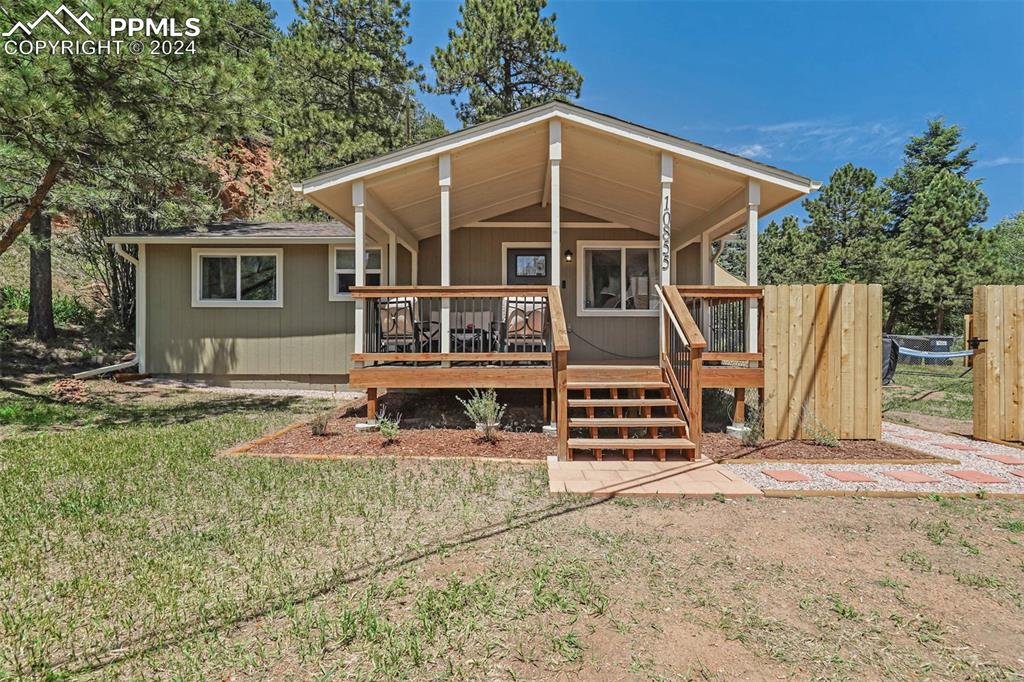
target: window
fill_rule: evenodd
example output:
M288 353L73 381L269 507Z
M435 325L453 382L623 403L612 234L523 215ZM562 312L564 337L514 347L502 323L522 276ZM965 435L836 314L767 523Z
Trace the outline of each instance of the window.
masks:
M355 285L355 251L353 247L332 247L332 274L330 296L330 300L351 300L349 292L350 288ZM365 253L365 285L370 286L378 286L382 284L382 265L383 261L381 248L366 248Z
M619 315L655 315L658 307L658 300L655 285L659 282L658 259L658 244L650 242L638 242L628 245L606 242L580 242L578 246L582 252L581 266L578 270L577 312L582 316Z
M282 249L248 249L232 250L210 249L192 249L193 286L192 305L196 307L282 307Z

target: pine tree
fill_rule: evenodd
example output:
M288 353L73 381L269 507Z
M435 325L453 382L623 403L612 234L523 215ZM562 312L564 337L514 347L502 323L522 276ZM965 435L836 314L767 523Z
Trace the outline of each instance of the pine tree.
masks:
M789 284L812 283L814 279L809 269L809 261L810 251L805 234L801 229L795 216L785 216L780 224L772 220L759 236L758 247L758 265L759 283L764 284Z
M309 0L297 7L297 15L279 49L282 73L277 97L281 108L282 130L275 140L275 148L292 177L306 177L331 167L347 164L389 151L406 143L406 113L414 105L413 90L422 80L421 70L407 56L409 16L409 4L400 0Z
M885 234L884 230L890 219L888 211L889 194L884 187L877 185L875 174L868 169L847 164L834 171L817 196L802 202L810 218L805 230L806 243L814 262L812 270L816 275L813 279L817 282L834 283L853 281L870 283L882 281L883 263L880 256Z
M982 231L973 224L980 208L986 200L978 185L949 170L943 170L934 176L927 188L916 196L901 230L892 245L893 250L899 257L892 259L893 286L899 287L905 299L922 307L925 314L916 317L932 320L935 333L943 334L948 312L963 308L978 275Z
M455 29L449 30L449 44L443 48L436 48L430 62L437 76L432 92L451 95L459 120L466 126L500 117L518 110L553 99L579 98L583 78L568 61L555 57L567 49L555 32L556 15L541 16L547 0L464 0ZM457 97L464 94L469 97L459 104Z
M1014 216L1005 218L990 230L985 230L983 244L983 260L986 271L989 276L984 283L1020 285L1024 284L1024 210Z

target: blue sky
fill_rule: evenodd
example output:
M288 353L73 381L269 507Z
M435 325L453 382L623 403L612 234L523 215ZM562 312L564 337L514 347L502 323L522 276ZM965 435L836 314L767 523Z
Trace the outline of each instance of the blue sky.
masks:
M884 178L898 165L907 137L924 129L927 118L941 116L964 127L966 140L978 144L974 177L982 177L991 203L988 225L1024 208L1024 1L1004 2L563 2L553 0L547 10L557 12L559 36L568 47L568 57L584 76L581 105L763 161L824 181L835 167L850 162L868 167ZM458 15L457 2L412 0L410 57L423 65L430 78L429 58L435 46L445 43ZM459 127L447 98L424 95L423 101L453 129ZM291 0L272 0L283 28L294 16Z

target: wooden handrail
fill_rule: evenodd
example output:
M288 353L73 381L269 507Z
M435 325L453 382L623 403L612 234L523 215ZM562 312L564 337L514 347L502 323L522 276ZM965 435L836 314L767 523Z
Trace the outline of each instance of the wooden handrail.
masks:
M704 337L678 292L677 287L673 286L663 287L658 286L658 290L665 306L675 322L680 326L684 339L690 347L696 350L703 350L707 345Z
M683 286L673 286L682 297L728 299L763 298L763 287L755 286L729 286L707 285L687 285Z
M558 288L554 286L549 286L547 293L551 322L553 349L556 351L569 351L570 346L565 317L560 296L560 292Z
M548 296L550 287L533 285L453 285L449 286L429 285L423 286L413 285L411 286L370 286L350 287L350 293L355 298L381 298L404 297L441 298L462 298L483 297Z

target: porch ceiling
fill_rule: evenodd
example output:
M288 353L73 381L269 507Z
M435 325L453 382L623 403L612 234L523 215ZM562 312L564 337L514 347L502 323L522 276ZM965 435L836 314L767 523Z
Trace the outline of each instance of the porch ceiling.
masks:
M660 213L661 146L622 136L571 117L562 117L561 204L566 209L656 235ZM455 229L521 209L546 203L548 179L548 121L558 114L528 123L447 149L452 158L451 227ZM672 216L674 246L679 247L709 229L722 235L739 228L745 221L747 173L687 156L673 154ZM368 225L382 228L387 221L417 240L440 233L440 207L438 181L438 156L433 153L359 175L367 190ZM330 214L352 223L352 181L341 178L305 189L305 196ZM761 212L762 216L805 195L814 185L808 181L808 189L795 189L791 180L781 178L778 184L761 180Z

